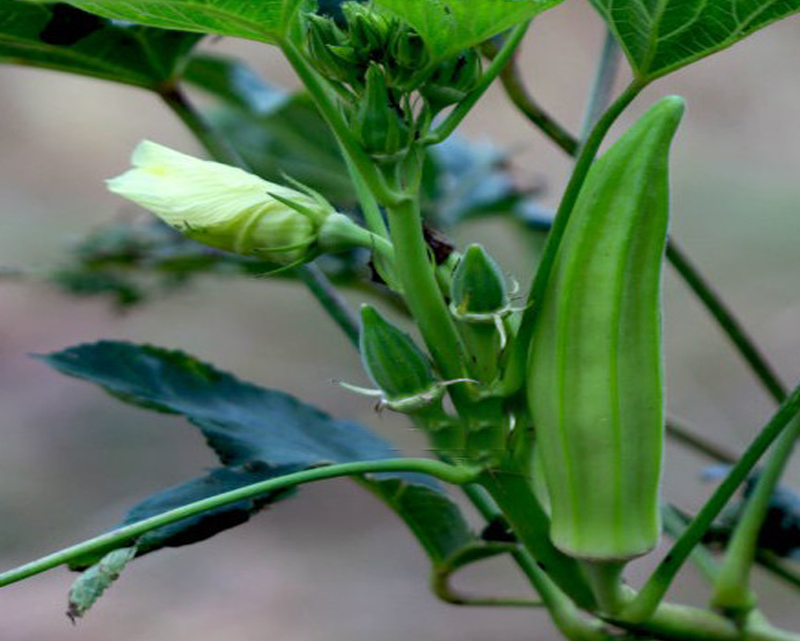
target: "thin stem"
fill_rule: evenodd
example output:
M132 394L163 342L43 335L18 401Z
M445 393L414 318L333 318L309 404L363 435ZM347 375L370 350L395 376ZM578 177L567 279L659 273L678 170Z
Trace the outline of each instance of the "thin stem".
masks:
M176 114L215 160L238 167L248 172L252 171L248 164L206 120L194 106L178 85L172 85L162 89L160 95L165 104ZM348 304L321 270L314 265L307 264L296 267L295 271L321 305L341 328L349 339L357 346L358 342L359 324L356 316Z
M282 51L309 93L348 157L353 163L372 193L383 206L397 204L403 197L388 186L383 175L377 168L369 156L360 146L354 138L338 107L332 100L324 85L324 81L307 63L303 55L293 42L285 40L281 43Z
M500 79L507 96L520 112L524 116L569 156L575 156L579 147L579 141L573 135L542 108L527 91L522 80L520 71L516 60L512 60L501 72Z
M367 225L368 229L383 238L388 239L389 233L378 204L375 198L355 164L346 151L342 146L343 155L345 159L353 186Z
M682 278L703 304L729 338L759 380L773 398L779 402L785 398L787 390L772 367L731 311L706 279L701 275L675 240L670 238L667 247L666 254L667 258Z
M723 464L732 465L738 460L738 456L697 434L684 424L682 420L670 415L668 415L666 425L666 434L675 441L696 452L704 455L710 459Z
M219 162L238 167L250 172L250 170L244 160L232 145L214 129L192 104L180 86L175 84L164 87L159 94L164 103L176 114L202 145L213 159Z
M755 488L747 500L742 514L727 548L720 574L716 582L712 602L714 606L724 609L741 611L753 608L755 600L749 586L750 571L755 559L759 535L769 508L770 502L781 475L790 457L797 439L800 434L800 418L796 417L776 442L774 449L755 483Z
M561 242L565 233L570 216L595 157L606 134L617 118L642 90L642 85L632 84L624 91L602 116L581 148L572 174L563 196L548 236L521 321L516 343L519 347L515 350L513 367L516 372L523 372L527 358L527 347L530 343L540 307L539 303L543 298Z
M462 484L474 481L475 471L428 459L400 458L394 459L344 463L305 470L253 484L185 505L115 530L47 556L4 573L0 574L0 588L70 562L85 555L130 543L145 533L181 520L240 501L303 484L339 477L388 472L415 472L429 475L448 483Z
M347 302L330 282L323 272L315 264L302 265L296 269L297 274L313 295L356 348L358 348L360 329L360 325L357 317Z
M451 135L498 76L511 59L526 33L531 21L529 20L514 27L489 66L484 72L478 85L462 100L454 108L434 131L426 137L425 143L431 145L439 143Z
M719 565L706 547L701 544L693 548L690 558L706 579L713 584L719 575ZM662 504L661 512L664 530L672 539L676 540L682 536L685 531L688 523L673 505L666 504Z
M626 620L643 621L651 616L663 598L677 573L692 551L701 542L702 537L742 483L749 475L761 457L775 440L781 435L800 409L800 386L798 386L781 406L777 412L761 431L689 525L684 533L675 543L667 555L648 579L641 591L624 611Z
M757 550L756 557L756 561L760 566L779 578L796 588L800 589L800 573L788 563L773 553L762 550Z
M537 561L541 569L580 607L591 610L595 605L595 600L583 573L576 560L564 554L553 545L549 535L550 521L532 490L526 477L515 470L490 470L481 475L478 482L488 493L501 511L520 543Z
M612 638L601 630L600 622L582 617L572 600L555 584L528 551L520 548L512 552L512 557L521 570L525 574L547 608L554 623L565 637L573 641L607 641ZM487 522L506 517L482 486L471 484L466 484L461 487L468 498Z
M616 76L618 70L621 52L614 36L610 30L606 28L603 46L594 78L585 112L581 130L580 140L586 140L597 122L610 103Z

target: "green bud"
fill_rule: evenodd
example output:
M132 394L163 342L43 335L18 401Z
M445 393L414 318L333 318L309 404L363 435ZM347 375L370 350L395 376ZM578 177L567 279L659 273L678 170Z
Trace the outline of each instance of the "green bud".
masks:
M464 99L477 85L481 77L481 59L475 50L469 49L459 56L440 63L428 80L419 90L435 113Z
M342 82L352 82L358 77L351 62L334 51L343 47L346 42L346 36L337 26L333 20L310 13L308 17L307 43L309 55L315 68L325 77L332 80Z
M384 394L387 405L394 410L407 412L421 409L441 398L444 388L436 382L429 360L423 352L419 349L410 336L384 319L372 306L364 305L361 310L362 325L360 339L360 349L363 366L372 380Z
M395 31L390 46L390 59L386 66L389 84L402 90L409 91L415 90L420 84L419 74L426 69L430 58L428 50L421 36L410 28L400 28Z
M322 196L298 183L293 183L298 190L264 180L243 170L219 163L198 159L149 141L143 141L136 148L132 157L133 168L108 182L109 190L126 198L153 212L168 224L178 229L194 240L219 249L257 257L283 265L311 260L322 251L337 251L358 246L372 248L374 240L369 232L336 211Z
M454 314L461 319L492 322L495 315L507 311L509 306L509 300L504 276L499 266L481 245L474 244L469 247L458 264L454 273L451 289Z
M359 2L347 2L341 6L346 19L351 43L361 61L365 61L382 57L387 49L396 23L388 17Z
M356 110L353 119L353 129L366 152L374 156L392 156L407 148L413 136L404 115L398 107L393 106L393 101L386 84L384 73L378 65L371 64L366 75L366 86L363 98Z

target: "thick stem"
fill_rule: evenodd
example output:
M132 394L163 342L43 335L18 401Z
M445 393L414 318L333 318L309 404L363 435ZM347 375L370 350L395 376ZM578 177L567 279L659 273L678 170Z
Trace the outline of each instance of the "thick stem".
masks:
M424 239L418 201L415 196L408 195L402 203L388 209L391 234L396 253L395 270L403 290L405 300L428 348L443 377L450 380L465 378L467 374L464 347L436 280L435 269L430 257L428 246ZM449 388L457 405L466 401L462 383Z
M388 472L415 472L429 475L448 483L461 484L472 482L476 474L471 468L459 467L428 459L393 459L344 463L305 470L253 484L179 507L115 530L47 556L4 573L0 574L0 587L28 578L86 555L130 543L145 533L190 517L250 498L303 484L339 477Z
M549 519L531 489L528 480L516 470L491 470L483 473L478 480L479 484L484 487L502 512L520 543L536 560L539 566L579 607L591 610L595 605L595 600L581 568L575 559L569 557L552 545L549 533L550 524Z
M800 386L798 386L782 405L778 411L761 431L692 521L647 581L638 595L624 610L625 618L631 621L645 621L651 616L662 600L677 573L693 550L701 541L703 536L715 519L751 472L761 457L776 439L781 435L800 409Z
M800 417L796 417L779 438L769 459L760 473L754 489L747 501L742 515L734 530L733 536L728 546L719 576L716 582L712 602L713 606L726 610L740 612L750 610L755 604L755 598L749 587L750 570L755 560L759 535L769 508L770 501L783 471L790 457L797 439L800 434Z

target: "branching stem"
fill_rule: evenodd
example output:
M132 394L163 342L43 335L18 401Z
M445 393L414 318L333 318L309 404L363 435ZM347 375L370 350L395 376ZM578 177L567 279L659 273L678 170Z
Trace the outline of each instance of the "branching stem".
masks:
M445 482L459 485L473 481L476 475L475 470L428 459L400 458L394 459L344 463L305 470L253 484L179 507L158 515L112 531L6 572L0 575L0 587L19 581L59 566L67 564L73 560L100 551L130 543L145 533L190 517L250 498L300 485L332 478L386 472L415 472L429 475Z

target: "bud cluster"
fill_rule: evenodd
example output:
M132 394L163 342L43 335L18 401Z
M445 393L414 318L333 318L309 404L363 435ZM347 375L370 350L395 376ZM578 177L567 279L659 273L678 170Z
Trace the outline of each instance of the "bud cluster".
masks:
M462 100L477 84L481 75L481 59L474 50L468 50L452 58L439 62L433 61L421 36L409 26L373 7L356 2L342 4L344 23L340 27L333 19L313 14L307 17L307 53L316 70L335 86L341 101L341 106L353 131L366 151L377 158L394 156L406 149L418 138L425 134L433 117L442 110Z

